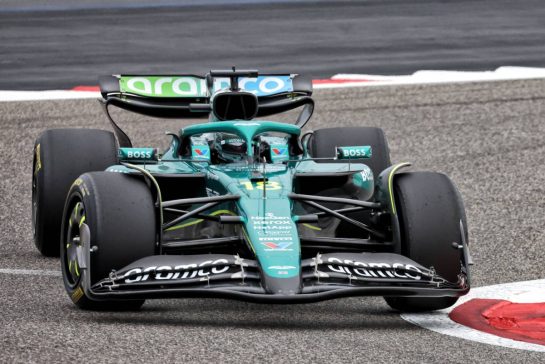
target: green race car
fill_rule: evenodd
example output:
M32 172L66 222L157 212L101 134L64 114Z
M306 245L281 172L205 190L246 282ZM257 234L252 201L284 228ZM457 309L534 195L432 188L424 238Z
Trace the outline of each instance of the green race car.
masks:
M75 305L87 309L132 309L140 307L145 299L175 297L222 297L256 302L285 303L313 302L340 297L375 295L384 296L389 306L402 311L434 310L449 307L470 288L466 219L463 204L457 189L446 175L433 172L404 172L409 163L391 164L384 131L373 127L337 127L301 132L313 113L312 82L296 74L260 74L253 70L232 70L212 71L204 77L192 75L164 76L117 75L100 78L101 102L115 132L86 129L48 129L36 139L32 187L34 242L44 256L60 256L65 288ZM109 113L110 105L150 116L180 118L208 118L208 122L185 127L178 133L170 133L170 147L160 154L155 148L133 146L128 136L120 129ZM262 118L297 108L302 109L294 124L274 122Z

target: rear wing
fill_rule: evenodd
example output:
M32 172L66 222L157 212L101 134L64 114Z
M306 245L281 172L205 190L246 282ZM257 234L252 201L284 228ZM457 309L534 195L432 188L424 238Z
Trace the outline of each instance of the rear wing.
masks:
M152 76L142 75L114 75L99 77L100 91L105 102L112 105L134 112L150 116L166 118L191 118L208 117L211 111L204 108L200 108L196 105L209 103L211 96L218 91L230 88L230 78L190 75L156 75ZM255 73L255 77L238 77L239 90L248 92L257 96L259 106L256 117L271 115L290 110L309 103L312 92L312 81L297 74L271 74L257 75L257 71L251 71ZM213 74L221 71L212 71Z
M213 116L212 120L225 120L229 115L248 120L256 117L272 115L304 106L295 124L302 128L312 115L314 106L312 98L312 81L297 74L268 74L260 75L254 70L231 70L210 71L206 76L188 75L116 75L99 77L99 82L104 110L112 125L120 146L129 148L132 144L129 138L111 117L107 106L113 105L126 110L154 117L171 118L196 118Z

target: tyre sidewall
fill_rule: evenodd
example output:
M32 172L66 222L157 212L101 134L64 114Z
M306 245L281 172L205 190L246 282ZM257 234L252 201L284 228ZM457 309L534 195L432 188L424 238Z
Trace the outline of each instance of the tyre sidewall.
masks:
M65 276L66 270L64 247L66 242L61 243L61 267L63 271L64 284L68 294L74 303L81 308L98 310L136 308L142 304L144 300L124 301L92 301L86 295L82 284L86 278L92 285L107 277L111 271L120 269L136 260L155 254L156 223L154 207L150 191L143 181L136 178L111 172L94 172L82 175L75 181L70 190L63 213L62 236L66 239L68 219L75 204L79 201L83 203L85 210L85 223L89 226L90 236L90 242L84 248L87 263L89 268L82 271L81 278L77 286L72 286ZM91 253L91 249L96 250Z

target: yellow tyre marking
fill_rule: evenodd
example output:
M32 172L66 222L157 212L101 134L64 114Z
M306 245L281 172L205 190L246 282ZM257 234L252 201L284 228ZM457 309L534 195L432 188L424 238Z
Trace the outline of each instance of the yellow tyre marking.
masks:
M71 294L71 298L74 303L77 303L81 298L84 294L84 293L81 287L79 285L78 288Z
M37 174L39 170L43 169L42 168L41 157L41 146L39 143L36 147L35 151L36 155L36 160L35 169L34 173Z
M73 182L72 187L75 186L80 186L83 182L84 181L80 178L78 178Z

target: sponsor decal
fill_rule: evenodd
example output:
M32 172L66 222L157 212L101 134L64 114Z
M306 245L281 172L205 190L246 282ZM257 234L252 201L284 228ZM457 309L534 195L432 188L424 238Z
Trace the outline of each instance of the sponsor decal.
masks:
M268 212L265 217L259 216L251 216L252 222L256 229L259 229L268 231L291 230L292 228L292 222L290 217L284 216L276 216Z
M293 240L293 238L289 236L285 237L259 237L258 239L261 241L280 241Z
M258 230L257 233L257 235L262 236L290 236L291 234L291 230ZM265 239L269 240L268 238Z
M209 154L209 150L205 149L203 149L195 148L195 153L200 156L207 156Z
M118 155L121 160L156 160L156 148L119 148Z
M272 224L273 225L290 225L291 227L291 222L288 220L261 220L257 219L253 222L255 226L256 225L260 225L264 227L266 225Z
M205 80L197 77L181 77L141 76L137 77L123 76L119 79L120 91L122 92L135 94L144 96L161 97L206 97L208 93Z
M328 265L327 266L331 271L344 274L351 276L358 276L370 278L396 278L416 280L422 280L421 270L413 265L409 264L395 263L394 264L375 262L367 262L367 263L349 260L343 260L333 257L329 257L327 263L336 263Z
M372 155L372 148L369 146L345 146L336 148L337 154L337 159L348 159L355 158L353 159L364 158L370 158Z
M205 79L201 77L185 76L121 76L119 80L120 92L152 97L174 97L181 98L188 97L193 98L206 97L210 96L207 87ZM260 76L256 78L251 78L243 77L239 78L239 87L244 91L255 94L257 96L264 96L293 91L292 80L290 76ZM227 78L218 78L214 80L213 92L220 90L229 88L231 81Z
M255 171L262 172L264 168L260 165L253 165L251 166L238 167L230 168L225 168L224 170L228 172L240 172ZM275 172L284 171L287 169L287 166L283 164L267 164L265 167L267 173L271 173Z
M267 241L263 242L260 243L266 247L265 251L292 251L293 249L288 247L294 243L292 242L278 242Z
M290 230L292 229L291 224L288 226L268 225L256 226L256 229L267 230Z
M230 138L228 139L224 139L220 141L220 145L231 144L241 144L245 143L245 140L238 138Z
M229 261L226 259L218 259L214 261L210 260L199 263L200 264L195 263L173 266L163 265L165 266L154 266L143 268L134 268L128 271L124 275L125 279L124 283L130 283L143 282L149 279L160 280L179 280L210 276L227 272L229 269Z
M192 157L193 159L206 160L204 161L210 160L210 150L209 146L205 145L197 145L191 147L192 151Z
M238 81L240 88L245 91L256 95L257 96L264 96L293 91L292 77L287 75L285 76L259 76L255 78L240 77ZM230 87L230 82L229 78L216 78L214 84L214 92L218 90L225 89Z
M290 220L291 218L287 216L277 216L273 213L269 212L264 214L266 215L264 216L252 216L252 220Z
M285 235L291 235L293 228L293 224L290 216L277 216L272 213L266 213L265 216L250 216L251 220L259 236L268 235L278 236ZM280 240L291 240L293 239L283 238ZM271 240L267 238L263 239Z
M371 171L371 169L366 169L362 171L361 170L360 174L362 178L362 181L368 181L373 180L373 175Z
M272 270L276 270L278 275L285 275L289 274L289 271L297 268L294 266L289 266L285 265L287 266L269 266L268 269Z
M294 266L269 266L268 269L279 270L283 270L296 269L296 267Z
M271 154L270 156L272 161L274 162L288 160L289 158L289 154L288 147L285 145L271 145L270 148Z
M374 179L371 169L366 167L365 169L364 169L360 172L353 174L352 178L352 182L358 187L363 189L367 189L372 188L372 183Z
M291 229L289 230L259 230L257 231L257 235L262 236L291 236L292 231Z

